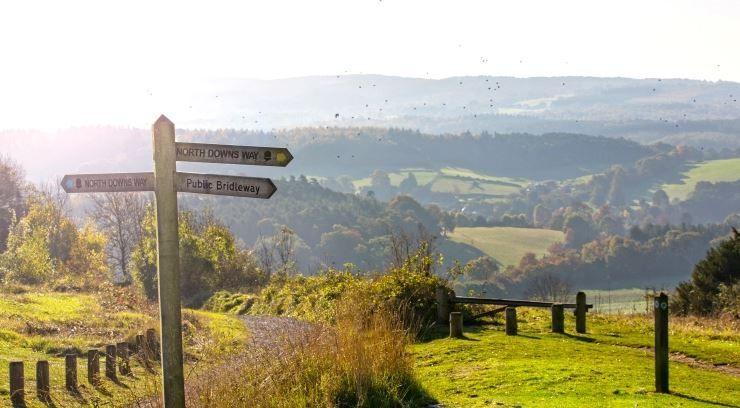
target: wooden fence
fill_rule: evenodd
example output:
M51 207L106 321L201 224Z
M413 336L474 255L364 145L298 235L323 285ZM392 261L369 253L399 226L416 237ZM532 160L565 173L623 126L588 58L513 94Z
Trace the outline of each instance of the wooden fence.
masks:
M588 310L593 308L593 304L587 304L585 292L579 292L576 297L576 303L562 303L490 298L458 297L453 291L449 291L445 288L438 288L436 293L437 303L437 320L439 324L450 324L450 337L463 337L463 321L461 312L453 312L454 305L459 304L495 305L504 307L473 316L474 319L489 315L505 312L506 330L507 335L517 335L516 307L527 307L550 308L552 316L552 331L556 333L564 333L564 309L573 309L576 317L576 333L586 333L586 315Z
M100 370L100 358L104 358L105 376L112 381L117 382L119 374L123 376L132 376L131 363L132 357L148 370L152 370L152 362L159 358L159 342L154 329L148 329L146 333L137 335L134 343L120 342L106 346L104 350L92 349L87 352L87 382L94 387L101 385ZM23 361L11 361L9 370L10 388L10 399L13 407L26 407L25 372ZM51 402L51 380L49 372L50 363L46 360L36 361L36 396L43 402ZM74 394L78 392L78 357L81 357L76 353L69 353L65 355L65 375L64 384L67 391Z

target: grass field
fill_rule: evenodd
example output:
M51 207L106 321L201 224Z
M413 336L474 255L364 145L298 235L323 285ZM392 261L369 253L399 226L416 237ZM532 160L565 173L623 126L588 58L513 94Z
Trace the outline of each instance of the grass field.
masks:
M457 168L444 168L440 170L418 169L404 169L388 174L392 185L397 186L411 173L416 177L418 185L430 185L431 190L435 192L465 195L476 194L503 197L517 192L531 181L521 178L500 177L482 174L467 169ZM360 188L370 186L371 178L367 177L354 181L355 188Z
M90 349L102 349L107 345L122 341L132 341L134 335L149 328L157 328L156 308L150 303L130 305L109 302L115 293L124 294L115 290L104 295L59 293L54 292L4 293L0 295L0 382L0 406L9 405L9 382L8 373L10 361L24 361L26 400L29 407L46 407L35 396L35 361L46 360L50 363L51 392L54 403L58 407L79 406L121 406L133 399L155 394L158 387L158 378L137 364L132 364L134 377L119 376L119 384L105 379L100 387L93 387L86 381L86 358L78 357L79 395L74 395L64 390L64 355L68 352L86 353ZM186 310L184 316L186 357L191 371L205 354L216 358L234 353L247 338L246 330L241 322L234 317L200 311Z
M715 160L698 163L693 166L690 170L684 173L681 184L667 184L660 187L666 192L671 199L685 200L694 189L695 185L700 181L719 182L727 182L740 180L740 158Z
M446 332L443 328L436 333L436 339L414 345L412 349L416 359L417 375L425 390L446 407L488 407L492 406L527 407L619 407L712 406L737 407L740 400L740 376L716 369L709 363L726 364L736 368L740 363L740 334L736 327L730 329L718 322L708 326L700 321L675 319L671 321L670 347L673 354L670 366L670 395L654 394L654 358L650 349L652 345L652 318L648 316L589 315L589 332L585 335L572 335L573 317L566 313L566 335L549 333L549 311L518 308L519 336L506 336L500 324L487 326L466 327L466 339L458 340L444 338Z
M449 236L453 241L468 244L479 249L504 265L516 265L525 253L530 252L540 256L546 253L548 247L554 243L564 241L564 234L559 231L540 229L502 227L475 227L473 228L457 228Z

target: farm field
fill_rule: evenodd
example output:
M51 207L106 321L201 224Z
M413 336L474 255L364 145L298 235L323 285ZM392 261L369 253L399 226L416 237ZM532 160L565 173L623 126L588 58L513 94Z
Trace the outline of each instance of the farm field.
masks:
M445 407L487 407L492 406L559 407L602 406L617 407L652 406L680 406L684 407L717 406L735 407L740 399L740 378L737 373L740 362L740 334L737 327L731 329L719 322L707 324L691 319L675 319L671 321L670 395L654 394L654 358L650 348L652 344L652 317L644 315L624 316L590 314L588 318L589 330L587 335L573 335L574 319L570 313L566 313L566 335L549 333L549 311L519 308L519 336L505 336L500 321L493 325L465 327L466 339L457 340L446 338L447 331L441 328L433 339L413 346L417 375L423 387Z
M488 195L496 197L502 197L517 192L531 181L521 178L500 177L481 174L467 169L446 167L439 170L419 169L403 169L396 172L388 173L392 185L397 186L411 173L416 178L419 185L429 185L433 192L458 194L465 195L471 194ZM360 188L370 186L371 178L367 177L354 181L355 188Z
M470 228L456 228L449 236L453 241L470 245L479 249L505 266L517 264L524 254L531 252L539 256L544 255L551 244L564 241L564 234L560 231L541 229L502 227L474 227Z
M676 199L683 200L687 199L697 183L701 181L716 182L728 182L740 180L740 158L732 158L734 159L715 160L698 163L694 165L691 169L684 173L682 183L678 184L667 184L660 187L666 192L671 199Z
M3 293L0 299L0 386L0 401L4 404L9 400L9 361L24 361L26 401L29 408L48 406L35 397L35 363L40 360L49 360L52 400L56 406L120 406L136 398L157 393L158 377L149 373L138 364L132 362L133 376L120 376L117 384L105 378L100 386L94 387L87 382L86 353L88 349L104 349L105 345L123 341L133 342L134 335L159 326L156 311L152 305L128 305L104 300L116 298L115 293L107 293L111 296L52 292L31 292L15 294ZM247 340L248 334L243 324L236 317L193 310L184 310L186 359L191 372L204 355L218 356L232 353ZM72 395L64 389L64 355L69 351L78 352L78 373L79 395ZM104 364L101 357L101 373Z

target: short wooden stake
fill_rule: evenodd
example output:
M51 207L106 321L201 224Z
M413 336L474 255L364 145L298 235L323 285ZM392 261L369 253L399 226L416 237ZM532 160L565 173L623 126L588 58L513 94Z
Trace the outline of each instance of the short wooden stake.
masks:
M77 354L67 354L65 357L65 386L67 390L71 391L75 391L78 389L77 384Z
M655 341L655 382L656 392L661 393L669 393L669 369L668 322L668 296L664 293L659 294L661 295L654 298Z
M554 304L551 306L552 322L552 333L564 333L564 308L562 304Z
M126 342L120 342L116 345L118 360L119 358L119 370L120 374L126 376L131 374L129 355L129 344Z
M441 325L448 323L449 319L450 309L449 295L446 287L438 287L436 290L437 312L437 323Z
M516 308L512 307L507 307L505 310L505 331L507 335L517 335L517 330L518 328L517 323Z
M583 291L577 293L576 300L576 307L575 311L576 321L576 332L580 334L585 334L587 330L586 327L586 320L587 308L586 295Z
M99 354L100 354L98 350L89 350L87 354L87 369L88 373L87 375L88 381L91 385L96 386L100 384L100 369Z
M37 397L42 401L48 401L50 396L50 382L49 365L48 361L38 361L36 365L36 379Z
M116 347L117 346L113 345L106 346L105 365L105 373L106 377L114 381L118 380L117 379L116 368Z
M152 359L157 360L159 356L158 347L158 341L156 331L153 329L148 329L146 332L146 342L148 357Z
M23 362L10 362L9 366L10 388L10 393L11 403L14 407L19 406L25 406L24 372L24 366Z
M453 312L449 314L450 337L455 338L463 338L463 318L461 312Z

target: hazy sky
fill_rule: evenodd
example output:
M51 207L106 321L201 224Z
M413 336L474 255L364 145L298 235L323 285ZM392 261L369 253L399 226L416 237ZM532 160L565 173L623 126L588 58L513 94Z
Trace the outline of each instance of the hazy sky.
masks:
M731 0L603 1L470 1L391 0L271 1L136 2L74 1L11 1L0 4L0 128L31 120L28 108L39 102L38 108L46 118L66 115L62 105L99 109L116 96L143 93L161 78L217 77L276 78L320 74L367 73L437 78L458 75L490 75L535 76L576 75L646 77L672 77L740 81L740 2Z

